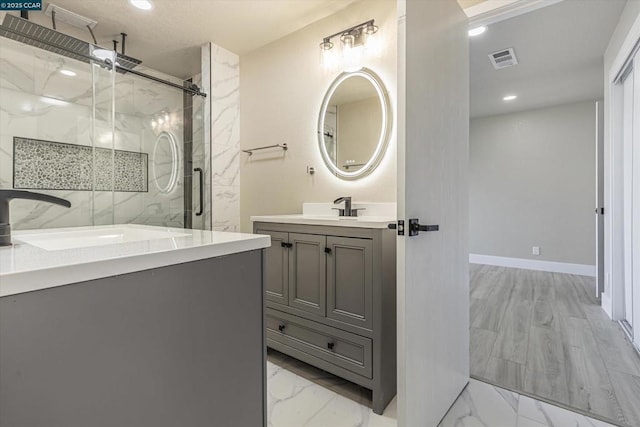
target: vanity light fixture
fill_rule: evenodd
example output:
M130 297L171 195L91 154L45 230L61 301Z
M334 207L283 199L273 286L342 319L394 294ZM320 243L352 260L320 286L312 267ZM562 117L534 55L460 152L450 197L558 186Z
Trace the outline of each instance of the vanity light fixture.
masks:
M60 73L66 76L72 77L76 76L76 73L73 71L65 69L61 69L63 70L60 70Z
M508 95L503 98L503 100L506 102L513 101L513 100L517 99L517 95Z
M129 0L130 4L139 9L144 10L150 10L153 8L153 4L148 0Z
M371 47L377 50L377 41L373 35L378 31L378 27L374 24L376 20L372 19L363 23L351 27L326 37L324 37L320 45L322 56L322 62L325 67L332 65L333 61L332 49L334 48L334 43L330 42L332 38L340 36L343 58L348 62L352 62L359 57L361 48L367 49Z

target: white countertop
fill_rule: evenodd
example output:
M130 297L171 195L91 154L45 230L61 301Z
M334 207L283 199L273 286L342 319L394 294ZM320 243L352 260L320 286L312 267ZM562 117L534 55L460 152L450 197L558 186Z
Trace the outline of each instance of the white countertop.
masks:
M359 217L339 217L337 208L344 206L331 203L303 203L301 214L251 216L250 221L255 222L282 223L308 225L316 225L346 227L365 228L373 228L382 229L387 228L388 224L396 222L396 213L397 209L395 203L363 202L354 202L352 207L359 210Z
M12 235L14 246L0 247L0 297L54 287L63 285L199 260L270 247L270 236L241 233L220 232L134 225L112 225L112 226L78 227L55 229L14 231ZM43 249L48 245L38 243L40 247L25 243L21 239L33 241L43 241L57 233L56 236L64 236L64 233L77 234L81 232L94 233L101 230L107 233L103 237L112 237L108 232L127 228L140 235L147 229L153 237L147 240L135 237L136 241L126 241L101 245L87 244L82 247L52 250ZM158 237L163 232L172 237Z
M255 222L282 223L308 225L317 225L362 228L378 228L380 229L387 228L388 224L395 222L395 218L388 216L372 216L350 217L343 217L323 215L291 214L293 215L275 215L251 216L250 221Z

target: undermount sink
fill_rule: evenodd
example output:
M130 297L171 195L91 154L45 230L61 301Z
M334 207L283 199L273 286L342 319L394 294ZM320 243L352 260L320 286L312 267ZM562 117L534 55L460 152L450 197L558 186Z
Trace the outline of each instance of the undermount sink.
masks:
M67 230L59 232L33 232L17 233L14 237L14 243L25 243L49 251L100 246L114 244L188 236L191 234L167 230L149 229L132 225L130 226L121 226L92 229Z

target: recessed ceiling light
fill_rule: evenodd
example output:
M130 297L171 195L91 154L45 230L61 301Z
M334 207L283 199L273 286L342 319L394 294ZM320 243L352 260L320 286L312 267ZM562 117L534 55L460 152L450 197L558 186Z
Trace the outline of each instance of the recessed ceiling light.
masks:
M150 0L129 0L130 3L135 7L139 9L145 10L149 10L152 9L153 5Z
M517 95L508 95L503 98L504 101L512 101L516 99L517 97Z
M468 33L468 34L470 37L474 37L483 34L487 29L487 27L485 26L481 26L469 30Z
M72 77L77 75L76 74L74 71L73 71L65 69L61 69L63 70L60 70L60 73L64 75Z

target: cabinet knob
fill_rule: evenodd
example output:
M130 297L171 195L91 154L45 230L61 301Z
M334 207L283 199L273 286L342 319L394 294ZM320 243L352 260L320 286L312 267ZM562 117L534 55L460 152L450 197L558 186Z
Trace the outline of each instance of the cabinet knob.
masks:
M335 344L333 342L329 342L327 345L328 349L333 350Z
M283 324L279 324L278 329L281 332L283 332L286 326Z

